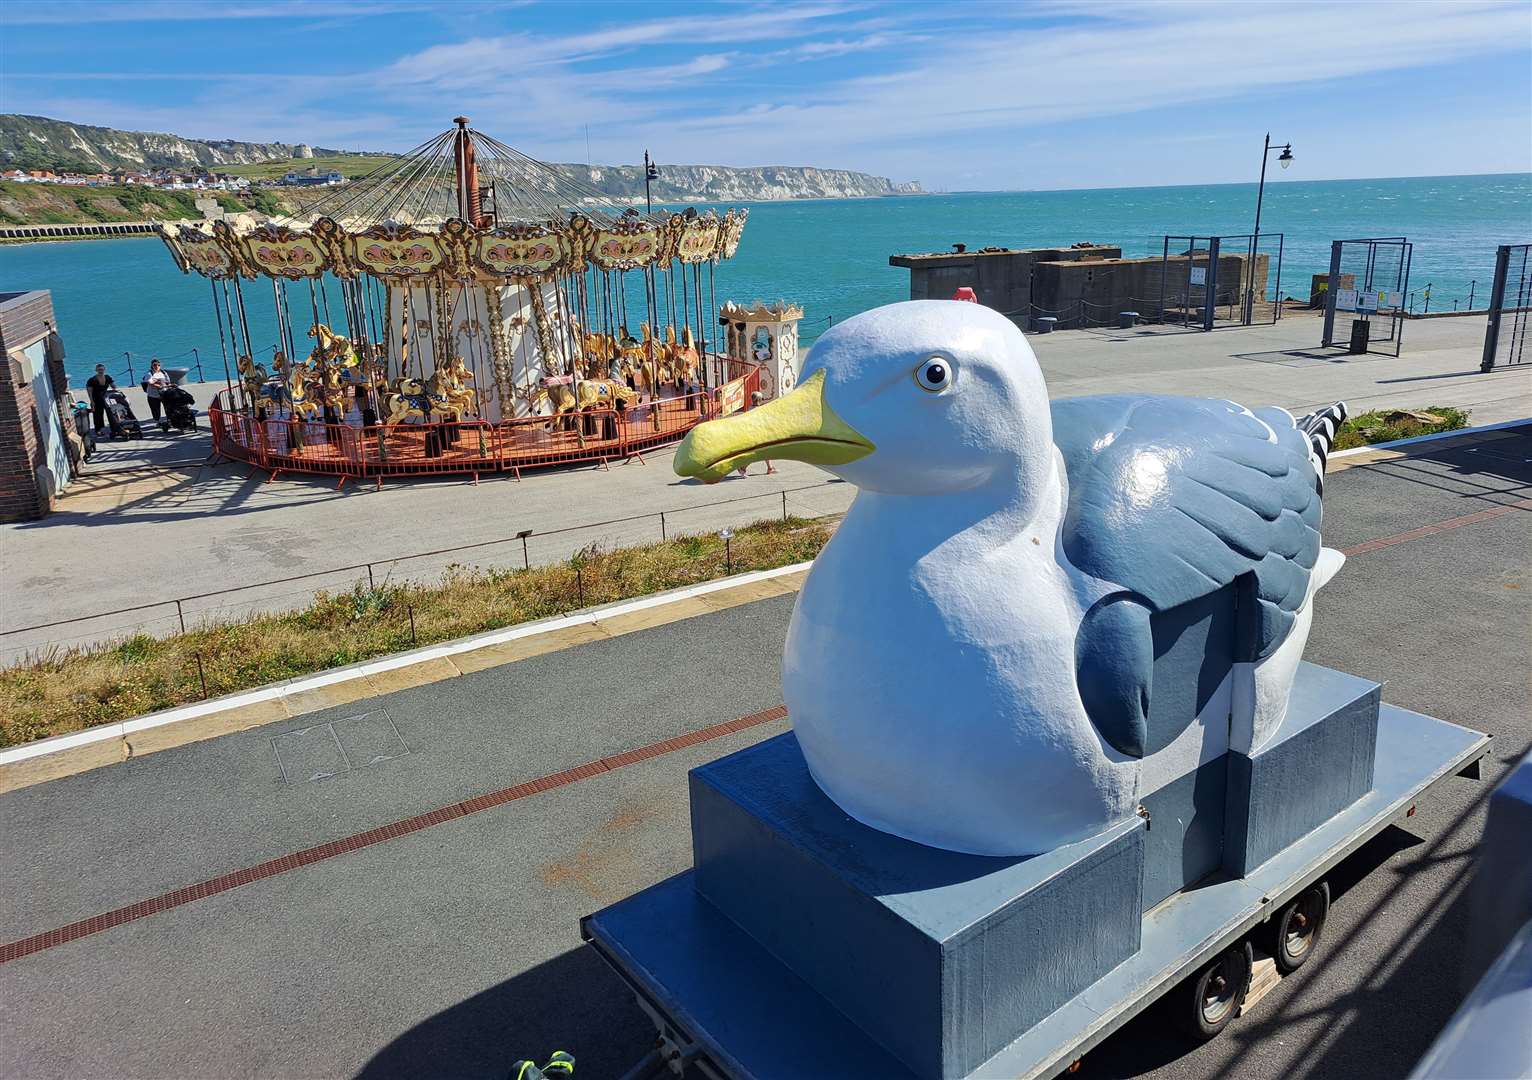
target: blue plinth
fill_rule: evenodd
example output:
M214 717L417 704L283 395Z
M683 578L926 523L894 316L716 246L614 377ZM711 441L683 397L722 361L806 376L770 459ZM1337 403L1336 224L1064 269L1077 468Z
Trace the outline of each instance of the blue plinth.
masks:
M1360 799L1373 788L1380 696L1380 684L1305 662L1298 671L1285 720L1273 737L1252 756L1229 751L1223 865L1230 874L1244 876Z
M1137 817L1091 839L1028 858L998 858L966 855L918 845L864 826L843 813L813 783L794 735L785 734L697 769L690 774L696 892L918 1076L928 1078L963 1077L1044 1017L1135 953L1140 943L1139 893L1143 877L1143 822Z

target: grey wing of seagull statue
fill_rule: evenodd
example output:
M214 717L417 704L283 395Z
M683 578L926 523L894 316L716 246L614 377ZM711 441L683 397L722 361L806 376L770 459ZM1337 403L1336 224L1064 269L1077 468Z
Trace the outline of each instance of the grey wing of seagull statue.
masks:
M1150 722L1157 622L1173 609L1232 586L1236 591L1235 661L1257 662L1272 655L1288 637L1307 598L1320 554L1322 475L1329 443L1345 414L1342 403L1297 420L1280 408L1247 409L1227 401L1161 396L1117 395L1058 400L1052 404L1055 440L1065 464L1070 489L1061 542L1069 563L1104 583L1108 590L1086 612L1077 637L1077 681L1091 722L1116 750L1136 758L1149 755L1169 744L1195 717L1181 714L1157 731Z

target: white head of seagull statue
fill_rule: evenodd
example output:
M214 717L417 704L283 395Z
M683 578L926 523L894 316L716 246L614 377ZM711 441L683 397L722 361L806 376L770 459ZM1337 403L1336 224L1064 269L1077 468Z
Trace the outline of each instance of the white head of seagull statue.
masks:
M1343 561L1319 541L1323 461L1345 408L1339 404L1300 420L1278 408L1251 410L1227 401L1132 394L1049 401L1041 371L1023 334L1003 315L970 302L912 301L872 310L835 326L815 343L796 390L759 408L697 426L676 453L676 472L714 482L753 460L793 458L813 463L859 487L858 496L799 593L786 644L782 688L795 731L815 782L848 814L867 825L931 846L986 855L1031 855L1093 834L1132 814L1154 756L1180 754L1193 725L1220 725L1224 744L1251 753L1280 725L1309 627L1313 594Z

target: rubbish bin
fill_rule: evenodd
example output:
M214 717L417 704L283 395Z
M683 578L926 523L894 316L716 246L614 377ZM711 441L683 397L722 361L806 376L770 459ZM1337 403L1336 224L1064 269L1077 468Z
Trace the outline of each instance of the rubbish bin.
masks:
M1127 329L1135 327L1140 314L1136 311L1123 311L1119 313L1119 328Z
M1370 321L1362 319L1352 321L1349 349L1350 354L1358 355L1367 353L1370 333Z
M1039 316L1034 319L1034 329L1036 333L1043 334L1049 333L1053 331L1058 320L1055 316Z

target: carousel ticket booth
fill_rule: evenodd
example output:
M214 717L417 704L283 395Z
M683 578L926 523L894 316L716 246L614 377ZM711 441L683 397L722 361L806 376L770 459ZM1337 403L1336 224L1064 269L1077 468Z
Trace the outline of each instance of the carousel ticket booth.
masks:
M719 322L725 328L726 356L738 362L760 365L760 391L766 401L789 392L796 384L800 364L798 352L798 325L805 314L800 306L780 301L770 305L757 301L754 306L747 308L728 300L720 309Z

